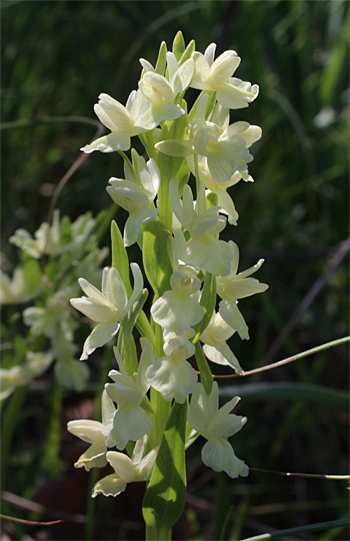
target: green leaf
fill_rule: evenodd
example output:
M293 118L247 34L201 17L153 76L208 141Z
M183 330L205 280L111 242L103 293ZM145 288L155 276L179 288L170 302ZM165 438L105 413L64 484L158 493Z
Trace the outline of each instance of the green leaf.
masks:
M28 288L28 291L35 291L39 286L42 279L42 272L39 264L37 260L30 258L32 259L27 259L23 262L22 266L24 278Z
M151 221L144 225L143 242L143 259L144 269L148 280L157 297L162 296L164 292L170 289L170 277L173 271L168 254L167 245L167 240L171 235L162 222Z
M163 41L160 46L160 47L156 64L155 69L156 73L161 74L159 75L164 75L164 73L166 65L166 59L167 47L165 42Z
M148 529L152 531L152 539L164 539L166 534L178 520L184 510L186 491L185 450L185 438L187 407L187 401L183 404L175 403L170 414L160 446L154 468L143 502L143 515Z
M204 354L201 346L198 340L195 345L196 350L195 352L195 356L197 364L200 374L201 383L202 383L206 391L208 396L210 395L212 389L213 383L213 377Z
M191 40L186 48L179 61L179 66L181 66L184 62L190 58L191 58L192 54L195 50L195 41L193 40Z
M183 54L185 50L185 43L183 35L181 31L178 31L174 39L173 44L172 51L175 56L176 60L179 61Z
M183 140L187 138L188 124L188 116L186 113L174 120L165 121L160 133L159 142L174 139ZM157 162L162 180L164 178L170 181L171 179L176 177L183 161L183 157L175 157L169 156L163 153L159 152L157 158Z
M117 223L113 220L111 224L111 233L112 255L112 266L117 269L124 283L127 293L129 298L132 294L132 289L130 281L129 268L129 261L127 253L124 244L122 236L118 227Z
M204 310L204 314L201 321L193 327L196 333L192 341L193 345L197 342L200 336L204 331L207 327L214 312L216 303L216 277L208 272L206 272L200 303Z
M118 348L123 359L127 350L129 341L132 337L132 332L135 325L137 319L148 296L148 290L144 289L141 295L137 301L133 305L131 309L127 315L123 320L119 334L118 341ZM134 358L132 355L127 358L130 360L131 364L128 366L126 362L127 359L125 357L125 363L128 374L130 376L135 372L137 372L138 365L136 357L136 364L133 362Z

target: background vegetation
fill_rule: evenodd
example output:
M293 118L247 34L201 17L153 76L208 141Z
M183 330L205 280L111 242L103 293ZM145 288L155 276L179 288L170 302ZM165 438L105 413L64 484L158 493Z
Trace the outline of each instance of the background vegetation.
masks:
M263 128L263 139L253 146L254 161L249 168L256 184L239 183L232 192L240 217L238 226L224 230L240 247L242 269L265 257L258 279L271 285L267 293L244 301L242 308L250 329L251 341L243 342L234 335L231 346L246 371L348 335L348 271L346 263L348 228L348 197L349 91L348 86L349 4L345 0L195 1L1 1L2 39L2 234L3 269L11 274L18 259L17 249L6 241L21 226L33 234L46 218L54 188L79 156L79 148L91 140L97 128L87 122L95 118L92 106L103 91L124 103L130 91L136 87L140 73L139 56L154 62L162 39L169 45L180 28L187 42L193 38L201 52L214 40L218 53L234 48L243 59L236 76L260 85L260 96L248 109L232 112L232 120L246 120ZM46 527L3 522L4 539L143 539L141 505L144 487L132 485L117 500L97 498L94 508L89 497L89 474L71 467L84 448L65 428L67 420L94 416L94 383L83 393L62 392L53 384L49 373L26 394L21 387L4 405L4 418L16 424L5 469L2 513L30 520L68 519L63 523ZM250 467L283 472L346 474L348 418L345 394L348 383L348 352L345 344L261 375L243 379L222 381L226 392L242 395L239 413L249 416L247 424L234 440L235 451ZM252 470L247 479L232 480L205 468L200 459L200 441L188 453L188 499L185 511L174 533L174 539L238 539L305 524L347 518L347 494L345 481L280 476ZM89 209L96 215L111 204L105 190L109 177L122 175L122 161L118 155L93 153L73 175L59 197L57 208L73 220ZM299 535L302 539L348 540L345 528ZM10 325L21 317L16 308L4 312L2 327L6 342L14 340ZM97 351L92 362L97 374L103 352ZM109 246L108 230L100 244Z

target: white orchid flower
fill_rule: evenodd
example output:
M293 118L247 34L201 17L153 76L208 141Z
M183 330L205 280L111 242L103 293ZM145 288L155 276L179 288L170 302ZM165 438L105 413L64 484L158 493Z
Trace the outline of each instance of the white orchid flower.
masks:
M201 453L202 459L205 465L212 468L215 472L224 471L232 478L236 478L239 476L247 476L249 472L247 465L235 455L234 451L227 439L239 431L247 421L246 417L238 416L230 413L241 398L235 397L219 409L219 400L218 385L215 381L209 398L201 382L197 384L189 404L187 420L189 424L200 434L209 441L204 445Z
M70 300L73 307L80 311L97 324L84 343L83 352L80 359L85 361L96 348L104 346L108 341L112 339L119 330L120 322L125 316L142 291L143 285L143 279L141 271L139 267L136 263L131 263L131 268L134 278L134 292L128 300L125 286L118 272L115 268L104 268L102 279L102 290L101 292L86 280L82 278L78 280L81 288L88 297L74 298Z
M188 87L192 78L194 66L192 59L189 59L180 66L179 66L173 53L168 52L166 56L168 65L169 79L155 72L154 68L146 61L142 59L139 59L146 72L139 82L139 88L144 97L149 101L151 107L138 119L137 124L148 130L155 128L162 120L173 120L181 116L186 112L179 105L174 103L176 96Z
M108 451L106 455L107 460L114 469L115 473L108 475L97 482L94 487L91 497L95 497L100 493L106 496L116 496L125 490L128 483L146 481L150 479L156 459L158 448L154 448L146 455L142 458L147 440L143 438L136 443L131 460L125 453L112 451Z
M143 337L140 340L142 350L137 375L133 377L128 376L124 363L117 348L115 346L114 351L119 367L119 371L115 370L111 370L108 375L115 382L112 384L106 384L105 387L111 399L118 404L118 409L109 416L105 424L104 433L108 447L116 446L120 450L124 449L129 440L137 441L150 431L152 427L152 422L145 410L141 407L141 403L149 388L149 383L145 375L147 369L154 360L154 354L151 346L147 338Z
M191 235L191 238L187 244L181 230L174 230L174 236L179 257L185 264L192 265L201 270L209 272L216 275L227 275L230 271L230 265L232 258L231 250L226 242L214 238L226 227L226 218L217 214L220 207L218 206L207 209L206 205L205 188L204 183L200 182L200 186L197 203L195 209L191 188L187 185L184 186L182 202L179 198L178 193L178 179L173 179L170 183L169 195L173 211L177 218L183 226Z
M204 332L200 336L200 341L204 343L203 352L208 359L213 362L220 365L227 365L234 369L236 373L240 374L244 373L240 365L238 360L229 347L226 342L235 332L222 318L219 313L214 312L210 321Z
M97 150L104 153L108 153L120 150L125 151L129 149L131 143L130 138L146 131L146 128L136 124L138 119L150 106L142 94L138 91L132 91L128 99L125 107L116 100L107 94L103 93L99 95L99 102L94 105L94 110L99 119L111 132L111 133L96 140L80 149L87 154Z
M216 182L225 182L231 179L232 175L237 171L244 173L247 169L247 164L253 160L253 156L248 152L248 146L252 137L258 138L258 131L261 135L261 130L256 126L251 126L247 123L243 122L238 122L229 126L224 130L214 123L205 121L205 111L209 96L205 93L201 98L196 111L196 119L191 126L188 140L170 139L159 142L155 144L156 149L170 156L176 156L187 157L195 154L207 157L207 163L212 179Z
M158 391L165 400L170 401L173 399L180 404L184 403L188 395L193 392L197 381L198 377L196 372L186 359L194 355L195 347L190 342L179 337L168 338L164 345L165 356L154 361L148 368L146 372L146 376L149 383L152 387Z
M262 293L268 289L268 285L260 282L254 278L250 278L251 274L255 273L262 265L264 260L260 259L257 264L242 272L237 274L239 258L239 251L238 247L232 240L228 243L232 253L231 271L229 275L225 276L221 276L217 278L217 293L222 299L219 305L219 311L221 316L228 325L237 331L242 339L249 339L248 327L237 305L237 301L242 298L248 297L257 293Z
M227 50L214 61L216 44L212 43L207 48L204 55L198 52L194 52L192 56L194 63L194 75L190 86L194 89L215 91L218 102L222 105L231 109L237 109L246 107L258 96L259 90L258 85L252 85L248 82L244 82L232 76L242 60L234 50Z
M43 282L40 280L39 284L32 287L29 285L22 267L17 267L13 273L12 279L0 269L0 304L4 305L7 304L19 304L28 302L37 296L40 292L43 286Z
M84 441L91 444L89 448L82 454L74 465L77 469L83 467L87 471L94 467L103 468L107 463L107 457L106 459L107 448L103 431L105 422L107 418L115 409L113 402L109 397L106 391L103 391L102 396L102 422L87 419L69 421L67 427L69 432L70 432Z
M199 290L201 286L201 282L197 277L189 275L181 271L176 271L170 278L171 291L167 291L152 305L151 312L154 321L160 325L165 333L174 333L178 336L183 335L186 331L190 331L194 334L192 326L198 323L202 319L204 312L203 307L199 304L198 299L194 296Z
M38 353L29 351L26 355L26 361L23 365L14 366L8 369L0 368L0 401L6 398L18 387L27 385L35 378L45 372L52 362L53 360L53 355L51 351L46 353Z
M137 181L134 177L128 165L124 163L125 180L112 177L109 181L110 185L106 189L113 201L129 212L129 216L126 222L124 232L124 244L126 247L132 245L137 241L141 225L155 218L159 213L159 208L150 208L158 192L160 184L160 175L155 161L151 159L146 163L143 157L139 156L137 162Z
M78 391L82 391L85 387L90 374L89 366L85 363L74 359L74 356L78 348L61 333L59 333L53 338L52 345L52 349L55 360L54 372L57 380L62 386L68 389L72 389Z

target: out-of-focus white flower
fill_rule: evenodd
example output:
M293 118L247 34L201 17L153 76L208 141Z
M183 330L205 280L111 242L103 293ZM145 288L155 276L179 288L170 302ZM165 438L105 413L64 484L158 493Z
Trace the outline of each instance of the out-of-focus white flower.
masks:
M196 372L193 368L186 360L194 354L195 348L190 342L179 337L168 338L164 345L164 351L166 355L154 361L148 368L146 372L146 376L149 383L152 387L158 391L165 400L170 401L174 398L177 403L184 403L188 395L193 392L198 378Z
M238 332L242 339L249 339L248 327L237 305L237 301L242 298L248 297L252 295L266 291L268 289L268 285L260 282L254 278L250 278L250 275L256 272L262 265L264 260L260 259L257 264L243 272L237 274L239 258L239 252L238 247L232 240L228 243L232 253L231 271L229 275L225 276L221 276L217 278L217 293L222 299L219 305L219 311L221 316L228 325Z
M142 481L146 481L150 479L156 459L158 448L152 449L148 454L143 457L147 438L143 438L136 443L131 459L123 453L112 451L108 451L106 455L108 461L116 472L107 476L98 481L95 485L92 493L92 497L96 497L100 493L106 496L116 496L125 490L128 483Z
M47 337L52 338L58 335L66 334L68 340L73 338L70 319L71 315L67 309L66 301L62 298L66 295L64 291L60 291L48 299L46 306L42 307L38 307L34 306L26 308L23 313L24 323L31 328L31 332L37 336L43 335Z
M142 351L137 374L132 377L128 376L124 363L117 348L115 346L114 351L119 367L119 371L113 369L109 373L109 377L115 382L112 384L106 384L105 387L111 399L118 404L118 409L108 416L105 424L104 433L106 440L106 444L110 447L116 446L120 450L124 449L129 440L137 441L150 431L152 427L152 422L145 410L141 407L141 403L149 388L149 383L145 375L147 368L151 365L154 360L154 354L151 346L147 338L143 337L140 340Z
M191 188L187 185L184 186L182 202L179 198L178 193L178 179L173 179L170 183L169 195L173 211L180 222L192 237L187 244L183 234L179 229L174 231L174 236L179 257L185 264L192 265L201 270L209 272L216 275L227 275L230 271L230 264L232 257L231 250L226 242L214 238L225 228L226 222L226 218L217 214L220 207L216 206L209 209L206 208L205 186L201 181L197 203L195 209Z
M89 448L82 454L74 465L77 468L84 467L87 472L92 468L95 467L103 468L107 463L107 457L106 459L107 448L103 431L105 422L107 418L115 409L112 401L105 390L102 392L102 422L87 419L69 421L67 427L69 432L70 432L84 441L91 444Z
M247 465L241 460L237 458L232 447L227 439L239 431L247 421L246 417L239 416L229 413L241 398L235 397L219 409L219 404L218 383L214 382L211 394L208 396L202 384L198 383L192 396L188 411L188 424L209 441L204 446L201 454L204 464L217 472L224 471L232 478L240 476L247 476L249 472Z
M96 150L104 153L108 153L120 150L125 151L129 149L131 143L130 138L146 131L146 128L135 124L139 118L150 106L140 91L132 91L128 99L125 107L116 100L107 94L103 93L99 95L99 102L94 105L94 110L99 119L112 133L104 136L81 148L84 153L90 153Z
M204 312L203 307L199 304L198 299L193 295L199 291L201 284L200 280L196 277L192 276L180 271L176 271L170 278L171 291L166 291L153 305L151 309L153 320L161 326L164 334L173 333L178 336L183 335L186 331L190 331L194 334L192 326L198 323L202 319Z
M239 65L241 60L235 51L229 49L223 53L214 61L216 44L212 43L207 48L204 55L198 52L194 52L192 56L194 63L194 75L190 86L197 89L215 91L218 102L222 105L231 109L237 109L246 107L258 96L259 90L258 85L252 85L248 82L244 82L232 76Z
M151 105L142 116L138 119L137 124L149 130L154 128L163 120L172 120L181 117L185 112L179 105L174 103L176 96L188 87L192 78L194 66L192 59L189 59L180 66L179 66L173 53L169 52L166 54L167 60L169 76L169 81L163 76L155 72L153 67L146 60L139 59L146 72L139 82L139 88L143 95Z
M65 338L64 334L59 333L52 339L52 349L55 360L56 360L54 368L55 377L62 386L68 389L72 389L80 392L85 388L90 372L88 365L84 362L78 361L74 359L77 348L75 344Z
M33 288L29 285L22 267L17 267L14 271L12 281L7 275L7 274L0 270L0 304L18 304L25 303L34 298L40 293L43 285L42 280Z
M85 361L95 349L104 345L118 332L120 324L119 322L123 319L132 305L142 292L143 284L143 278L139 266L135 263L131 263L131 268L134 278L134 290L129 300L128 300L125 286L117 270L113 267L104 269L102 279L102 292L99 291L86 280L82 278L79 279L79 284L87 297L75 298L70 300L71 304L97 324L86 340L84 344L83 352L80 359Z
M27 385L35 378L45 372L52 362L53 358L52 352L42 353L37 353L28 351L26 357L26 361L23 365L15 366L9 369L0 368L0 401L6 398L18 387Z
M137 178L135 179L128 165L124 163L125 180L112 177L109 181L110 185L106 189L113 201L129 212L129 216L126 222L124 232L124 246L130 246L136 242L139 234L140 226L155 218L159 213L159 208L150 208L158 192L160 184L160 175L155 161L151 159L146 163L143 157L139 156L137 160Z
M201 334L200 339L204 344L203 349L205 356L211 361L217 364L230 366L234 369L236 373L240 374L244 373L240 365L238 360L226 343L227 340L234 334L235 330L230 327L222 318L220 313L214 313L205 331Z

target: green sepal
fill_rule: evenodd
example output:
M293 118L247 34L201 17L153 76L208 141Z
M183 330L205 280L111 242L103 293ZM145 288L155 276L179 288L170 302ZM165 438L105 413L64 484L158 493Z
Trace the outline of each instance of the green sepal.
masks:
M126 249L125 250L123 239L120 231L116 222L113 220L111 224L111 233L112 255L112 266L117 269L122 279L126 289L127 294L129 298L132 294L132 289L130 281L129 268L129 261Z
M173 42L172 51L175 56L176 59L179 63L179 61L183 54L185 50L185 43L183 35L181 31L178 31L175 37Z
M200 301L201 306L204 308L204 314L201 320L198 324L193 327L196 333L192 341L193 344L196 344L200 336L204 331L207 327L214 312L216 303L216 279L215 275L206 272L203 285L202 293Z
M147 527L153 534L152 539L164 539L164 533L171 529L180 517L184 509L186 492L185 449L185 440L187 409L187 401L183 404L174 403L164 432L151 478L143 500L143 514Z
M167 243L170 233L162 222L151 221L145 224L143 238L143 259L144 269L148 280L157 297L162 296L164 292L170 289L170 277L173 272L167 249Z
M206 390L208 397L210 394L212 389L213 383L213 377L204 354L201 346L198 340L195 345L196 350L195 351L195 356L198 368L200 375L201 382Z
M167 47L165 42L163 41L160 46L160 47L156 64L155 68L155 72L163 76L164 74L165 69L166 65L166 59Z

